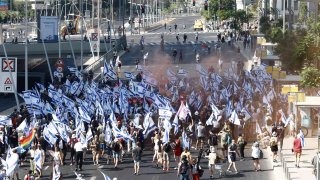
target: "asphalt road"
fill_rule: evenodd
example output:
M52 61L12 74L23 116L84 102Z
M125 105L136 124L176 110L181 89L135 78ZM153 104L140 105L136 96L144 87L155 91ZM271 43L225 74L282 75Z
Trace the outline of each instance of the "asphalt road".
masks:
M139 176L133 175L133 161L130 154L126 154L123 160L116 169L112 163L108 165L105 159L100 159L100 166L93 165L91 158L91 154L88 153L83 166L83 171L75 171L75 166L71 166L69 158L70 156L70 151L67 155L66 165L62 166L61 169L63 175L63 179L75 179L78 177L82 177L78 179L93 180L99 180L103 179L102 172L111 178L116 178L119 180L164 180L162 179L173 180L177 179L177 170L173 170L177 165L174 161L173 156L170 157L170 168L168 172L164 172L160 167L156 168L152 161L152 153L150 149L143 152L143 153ZM250 157L251 151L251 147L248 145L245 151L246 156L245 161L236 161L236 164L239 174L235 174L234 172L226 172L220 179L256 180L264 180L275 179L275 176L272 165L271 160L266 158L261 161L261 167L262 171L256 173L253 169L253 163ZM50 159L48 157L43 172L42 180L46 180L50 179L50 175L52 172L52 167ZM204 169L204 176L200 179L209 179L210 175L207 164L208 160L202 157L200 166ZM25 163L25 165L19 168L20 179L29 169L29 163ZM193 158L197 158L197 152L193 149L192 154ZM216 171L213 179L218 179L220 174ZM224 163L222 168L225 172L228 164ZM149 147L152 147L151 143Z

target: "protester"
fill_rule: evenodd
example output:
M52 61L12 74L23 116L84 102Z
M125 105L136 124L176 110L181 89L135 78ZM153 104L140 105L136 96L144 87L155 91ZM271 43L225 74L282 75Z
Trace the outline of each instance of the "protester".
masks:
M209 169L210 173L210 178L213 178L215 169L215 163L218 156L217 157L216 148L214 146L210 146L210 152L208 156L205 156L209 159L208 164Z
M192 165L191 163L192 168L192 172L191 170L192 174L193 180L199 180L200 178L199 169L201 169L201 166L198 164L196 159L192 159Z
M197 151L199 142L200 140L200 149L203 149L203 144L205 136L205 126L201 124L203 123L201 121L197 124L199 124L197 128L197 135L196 148Z
M237 143L239 147L240 157L240 161L243 161L244 159L244 150L247 143L244 139L242 135L243 134L239 134Z
M228 150L228 157L229 165L227 171L230 172L231 172L231 167L233 167L235 171L235 173L238 173L238 171L236 167L235 160L236 162L236 154L240 155L239 154L239 153L237 149L237 144L236 146L235 140L232 140L232 143L229 145Z
M121 157L122 147L122 146L118 139L116 137L112 143L113 159L115 168L119 167L118 166L119 161Z
M170 153L172 149L172 148L169 142L168 142L164 144L163 144L161 149L163 150L163 159L162 157L163 165L163 171L169 171L170 159Z
M277 162L277 157L278 147L277 134L278 133L274 132L273 131L272 136L270 140L270 148L272 153L273 161L273 162Z
M181 154L181 160L183 156L187 156L186 157L189 163L193 162L190 160L192 160L192 156L190 152L188 147L185 147L183 152Z
M260 152L261 150L259 148L259 142L255 142L254 144L253 142L252 149L252 153L251 155L253 160L254 166L255 171L259 171L261 170L260 165L259 158L260 160Z
M181 144L180 139L176 139L174 149L174 155L176 163L179 164L181 155L182 153L182 148ZM177 168L178 167L175 167L175 171Z
M192 174L191 170L191 166L186 156L182 156L181 161L178 166L177 176L181 179L179 180L189 180L190 173L191 174Z
M297 134L293 142L293 146L292 150L295 154L295 167L299 167L297 168L301 167L299 166L301 154L302 154L302 144L300 136L300 134Z
M134 175L139 175L140 165L142 154L142 150L140 146L140 143L138 142L135 147L132 151L132 155L134 162Z
M80 139L78 139L78 141L74 146L74 147L76 154L76 171L78 170L82 171L82 167L83 159L84 155L83 157L83 145Z

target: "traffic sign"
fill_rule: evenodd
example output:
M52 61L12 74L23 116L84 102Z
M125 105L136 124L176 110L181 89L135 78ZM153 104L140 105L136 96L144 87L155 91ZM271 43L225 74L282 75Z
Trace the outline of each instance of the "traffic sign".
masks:
M9 72L10 69L12 71L10 72L15 72L15 60L14 58L10 58L6 59L7 58L2 58L2 72Z
M12 82L9 77L7 77L4 83L5 84L12 84Z
M1 57L0 58L1 65L0 78L0 92L5 93L14 93L14 84L16 88L17 86L17 58L13 57L7 57L9 58ZM11 74L10 72L11 69Z
M98 41L98 33L92 33L91 36L92 41Z

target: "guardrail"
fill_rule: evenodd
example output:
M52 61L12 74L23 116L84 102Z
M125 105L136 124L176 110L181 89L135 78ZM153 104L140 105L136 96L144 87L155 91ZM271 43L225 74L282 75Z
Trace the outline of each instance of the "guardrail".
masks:
M115 40L114 48L113 46L108 52L103 55L98 59L90 65L87 66L84 70L88 72L88 71L92 70L91 71L95 72L98 68L102 67L105 60L111 60L109 59L113 58L113 53L115 49L118 53L118 50L124 50L127 45L126 38L127 37L123 36L118 39Z

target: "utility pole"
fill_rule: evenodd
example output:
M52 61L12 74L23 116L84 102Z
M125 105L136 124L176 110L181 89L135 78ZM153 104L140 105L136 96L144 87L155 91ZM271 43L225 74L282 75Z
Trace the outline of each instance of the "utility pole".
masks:
M80 29L81 39L81 53L80 57L81 63L81 71L83 71L83 23L84 25L83 16L83 0L80 0L80 19L81 25Z
M60 12L61 4L61 0L58 0L57 16L58 18L58 46L59 58L61 58L61 38L60 33L61 21Z
M28 0L25 0L25 91L29 90L28 89L28 35L27 37L28 33Z
M285 6L285 1L287 0L283 0L283 36L285 33L285 16L286 14L285 9L286 11Z
M98 18L97 16L98 22L97 26L98 32L98 46L97 57L100 58L100 9L101 11L100 7L101 9L100 4L100 0L97 0L97 14Z

